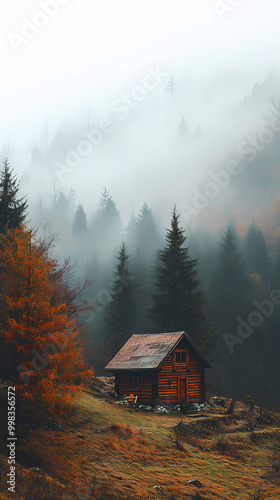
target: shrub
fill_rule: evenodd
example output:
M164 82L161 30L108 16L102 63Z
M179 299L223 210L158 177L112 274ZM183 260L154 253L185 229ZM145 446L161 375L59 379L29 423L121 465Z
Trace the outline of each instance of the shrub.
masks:
M260 440L260 438L257 433L253 430L252 431L249 436L251 442L255 444L259 442Z
M255 402L252 396L251 395L247 395L249 396L246 396L245 403L247 407L248 407L250 411L253 411L254 409Z
M226 414L232 415L233 414L236 402L232 399L226 410Z
M174 430L175 436L175 445L180 451L184 451L185 449L182 442L182 430L180 424L180 423L176 425L173 430Z
M235 444L229 442L224 436L221 436L214 444L211 449L214 449L223 454L231 456L237 458L241 457L240 456L239 450L240 446L240 444L238 448Z
M192 496L193 500L203 500L203 498L199 492L197 492Z
M263 495L264 491L261 487L259 488L253 493L252 500L261 500L265 497Z
M117 423L111 426L111 430L123 436L133 434L135 430L132 428L122 423Z

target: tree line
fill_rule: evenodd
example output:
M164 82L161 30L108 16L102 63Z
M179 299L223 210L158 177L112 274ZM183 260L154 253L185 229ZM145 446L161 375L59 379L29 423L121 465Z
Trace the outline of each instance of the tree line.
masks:
M105 188L100 198L99 209L89 227L83 205L79 205L74 214L71 230L72 239L77 249L90 247L92 258L83 263L87 281L80 285L75 284L69 260L61 264L60 260L50 257L51 244L43 239L37 241L34 231L23 225L28 207L25 199L18 199L18 184L6 161L0 183L1 272L5 275L1 292L2 301L0 326L6 373L24 383L24 377L32 377L36 382L32 387L41 392L47 372L53 381L49 386L52 395L58 392L66 365L70 371L66 377L68 387L79 387L79 383L91 372L83 367L84 359L98 373L102 373L104 365L133 333L150 333L186 330L197 345L212 362L213 368L208 378L212 389L236 397L252 396L263 404L280 405L277 383L280 373L277 353L280 346L278 294L280 287L280 243L276 248L273 256L269 255L266 240L261 230L252 222L244 238L240 239L233 224L227 227L218 244L210 234L202 236L182 227L178 210L174 205L164 241L151 210L145 202L137 216L131 215L125 237L122 233L120 214L113 199ZM64 350L57 347L47 350L52 332L60 340L61 331L74 332ZM54 199L60 217L70 200L61 191ZM48 352L46 370L37 369L45 363L42 354L44 348ZM97 293L102 289L107 290L107 299L102 302ZM92 301L88 291L91 287L98 301ZM30 354L30 345L38 355L35 361ZM43 282L42 293L35 294L35 289L40 287ZM15 373L19 366L25 367L21 373ZM105 255L102 266L99 255Z

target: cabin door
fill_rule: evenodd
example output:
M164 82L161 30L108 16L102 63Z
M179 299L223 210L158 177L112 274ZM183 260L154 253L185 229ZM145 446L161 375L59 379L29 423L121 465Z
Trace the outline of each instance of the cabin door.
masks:
M188 401L188 383L187 379L179 379L179 400L180 404L186 404Z

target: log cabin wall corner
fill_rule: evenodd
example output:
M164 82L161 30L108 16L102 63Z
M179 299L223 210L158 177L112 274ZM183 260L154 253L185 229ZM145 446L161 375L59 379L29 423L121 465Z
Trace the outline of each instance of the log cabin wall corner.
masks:
M212 366L198 350L185 331L160 334L136 335L132 336L104 369L115 373L115 391L120 396L125 396L131 394L137 395L139 403L153 404L157 402L168 404L174 404L201 403L205 401L205 381L204 368Z

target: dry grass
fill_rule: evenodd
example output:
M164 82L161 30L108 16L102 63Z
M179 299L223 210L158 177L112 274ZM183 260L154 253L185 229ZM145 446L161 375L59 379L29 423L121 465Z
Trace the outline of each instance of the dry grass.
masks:
M241 447L240 443L238 444L231 442L225 436L221 436L213 443L211 449L214 450L218 451L219 453L233 457L237 459L241 458L241 452L240 454Z
M204 418L193 419L186 416L182 422L180 415L163 415L138 411L115 404L114 400L83 392L76 405L76 410L69 421L61 420L34 428L18 441L17 493L9 497L18 500L61 500L64 493L76 500L84 497L76 492L88 487L87 500L151 500L155 499L172 500L252 500L260 487L265 490L265 500L275 500L280 497L280 484L278 476L273 475L272 464L278 457L277 437L280 433L276 415L270 415L269 427L261 426L248 431L249 414L237 403L233 415L210 414ZM7 469L6 441L2 440L0 446L2 452L0 494L0 500L8 498L5 484ZM187 484L190 479L198 479L202 484L202 488ZM253 423L255 423L260 410L254 409ZM157 484L163 489L153 489Z

